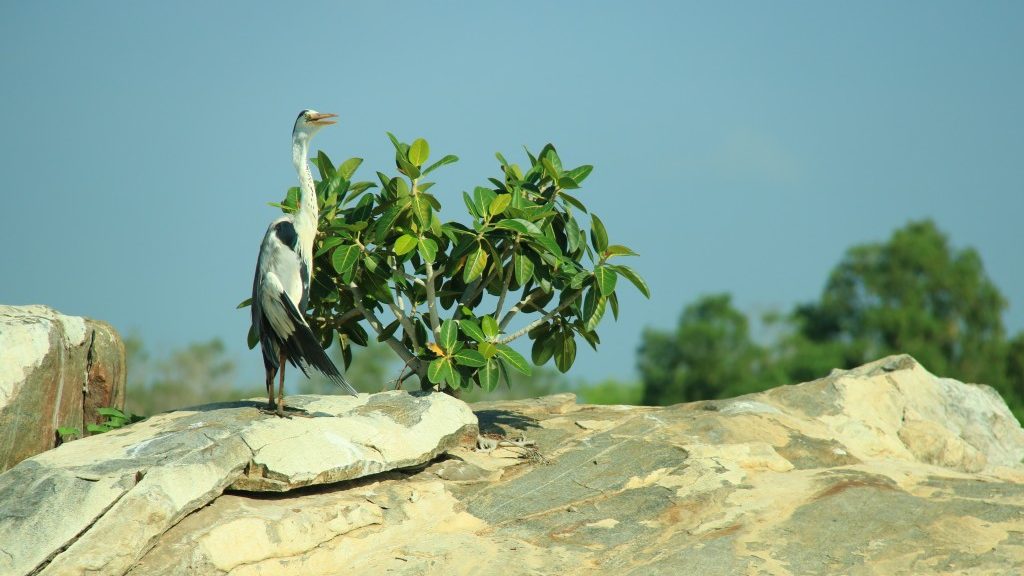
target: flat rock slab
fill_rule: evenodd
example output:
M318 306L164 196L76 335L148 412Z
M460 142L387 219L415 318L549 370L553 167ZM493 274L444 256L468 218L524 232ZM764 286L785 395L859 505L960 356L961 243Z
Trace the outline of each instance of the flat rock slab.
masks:
M305 410L306 415L284 419L261 412L264 400L209 405L158 415L126 428L75 441L24 461L0 476L0 574L124 574L166 530L228 489L281 492L296 488L348 480L388 470L426 463L443 451L473 442L477 433L477 419L466 404L445 394L386 393L355 396L291 396L288 405Z
M482 434L512 441L489 453L453 448L450 458L412 472L393 472L285 496L240 492L224 495L171 528L131 570L130 575L249 575L308 576L345 574L448 575L623 574L627 575L844 574L1019 574L1024 559L1024 431L991 388L936 377L904 355L811 382L738 398L665 407L579 406L568 394L536 400L474 404Z

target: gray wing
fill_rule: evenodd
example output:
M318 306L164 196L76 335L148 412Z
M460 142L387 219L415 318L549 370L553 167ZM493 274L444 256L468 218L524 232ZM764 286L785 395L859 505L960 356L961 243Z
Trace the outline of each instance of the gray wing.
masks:
M299 255L297 234L291 218L286 215L271 224L263 240L254 281L253 300L253 324L258 327L265 358L270 350L284 349L287 359L309 376L310 368L320 372L339 385L349 393L355 395L356 391L341 374L321 347L317 339L303 317L296 302L303 303L308 297L308 267Z

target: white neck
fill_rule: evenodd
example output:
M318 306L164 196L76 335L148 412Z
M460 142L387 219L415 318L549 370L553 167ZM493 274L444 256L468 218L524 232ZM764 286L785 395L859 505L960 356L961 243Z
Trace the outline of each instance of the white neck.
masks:
M300 190L300 196L298 206L293 219L299 238L300 258L308 265L306 283L308 284L312 276L313 270L312 262L314 241L317 234L319 212L318 208L314 181L309 168L308 158L308 136L301 135L293 140L293 163L298 175Z
M293 141L293 164L298 175L300 190L300 197L295 218L303 224L312 223L314 235L319 213L315 191L315 184L309 168L308 157L308 137L299 137Z

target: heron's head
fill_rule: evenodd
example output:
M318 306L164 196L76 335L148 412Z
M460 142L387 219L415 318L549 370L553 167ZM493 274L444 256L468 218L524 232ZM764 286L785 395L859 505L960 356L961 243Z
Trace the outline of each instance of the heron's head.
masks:
M293 137L307 140L319 131L322 127L335 123L336 114L328 113L322 113L308 109L301 111L296 120L293 131Z

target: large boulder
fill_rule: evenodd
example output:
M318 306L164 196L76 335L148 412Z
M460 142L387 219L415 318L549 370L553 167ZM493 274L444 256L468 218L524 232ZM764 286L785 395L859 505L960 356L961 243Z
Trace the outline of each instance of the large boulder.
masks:
M150 575L489 574L1017 574L1024 561L1024 432L993 389L933 376L909 357L897 356L808 383L737 398L664 407L580 406L571 395L473 405L480 425L479 449L454 448L428 465L282 493L229 490L216 497L199 495L201 483L211 495L247 476L285 482L292 469L267 461L257 466L258 436L223 425L209 426L211 410L179 416L174 434L143 434L149 440L106 440L122 446L112 451L72 450L77 442L24 462L0 477L0 501L26 504L0 508L0 573L78 573ZM296 428L294 436L310 440L309 461L323 463L331 440L312 440L309 430ZM184 433L208 438L199 452L182 453L174 448ZM287 422L254 416L256 425L289 426ZM33 524L35 506L56 520ZM22 558L34 553L32 562L4 565L5 558ZM178 467L184 474L172 483L169 469ZM44 534L49 552L34 551ZM278 429L279 442L288 442L288 429ZM246 474L265 464L267 473ZM64 548L48 544L63 537ZM188 502L176 508L162 503Z
M98 407L114 407L123 410L125 399L125 348L117 332L107 323L80 317L63 315L46 306L0 306L0 472L24 459L54 447L59 442L57 427L75 428L84 433L88 424L99 424L103 419L97 412Z
M424 464L446 450L473 442L477 435L477 420L466 404L447 395L391 392L368 396L291 396L288 406L306 411L286 419L262 412L265 400L215 404L162 414L124 428L72 442L26 460L0 476L0 574L124 574L163 533L190 514L217 498L225 489L278 492L361 477L398 468Z

